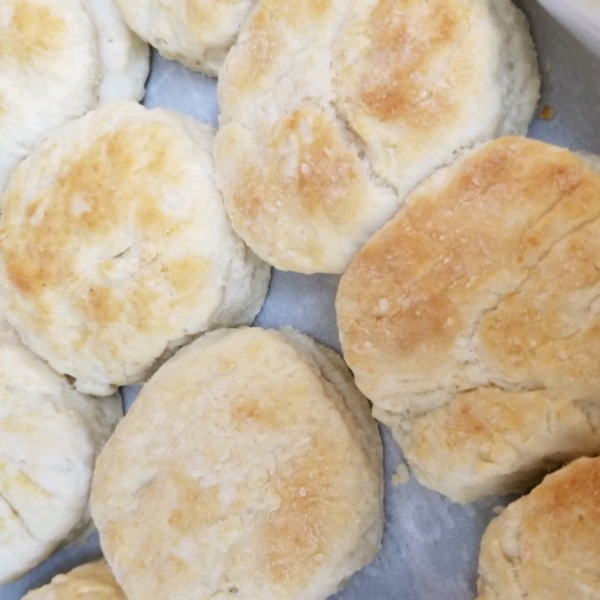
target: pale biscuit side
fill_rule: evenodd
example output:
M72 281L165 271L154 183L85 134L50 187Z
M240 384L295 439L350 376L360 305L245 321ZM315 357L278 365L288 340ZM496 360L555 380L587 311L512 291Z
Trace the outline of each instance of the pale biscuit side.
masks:
M217 75L229 49L236 40L240 26L255 4L255 0L203 0L196 2L181 0L167 4L146 0L117 0L126 22L139 36L157 49L164 58L178 61L190 69L203 72L211 76Z

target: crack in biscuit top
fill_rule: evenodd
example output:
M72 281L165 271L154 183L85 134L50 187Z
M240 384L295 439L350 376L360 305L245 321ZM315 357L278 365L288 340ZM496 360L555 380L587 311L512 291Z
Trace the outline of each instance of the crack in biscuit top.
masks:
M341 273L358 248L395 212L409 191L438 167L453 159L456 152L497 134L504 127L503 100L497 75L504 67L500 37L502 26L487 3L464 0L417 2L413 0L323 0L283 8L273 0L262 0L226 61L219 78L220 124L215 152L219 185L236 230L261 257L283 270ZM274 135L294 122L293 115L309 110L322 111L330 121L332 153L319 157L318 169L306 176L319 178L321 170L326 177L336 169L343 153L356 162L363 192L359 207L353 202L354 181L340 181L338 186L327 185L289 190L285 176L274 187L272 173L282 171L281 157L271 148ZM319 210L299 211L288 205L320 205ZM306 237L320 238L318 252ZM302 127L307 125L296 121L297 137L303 136Z

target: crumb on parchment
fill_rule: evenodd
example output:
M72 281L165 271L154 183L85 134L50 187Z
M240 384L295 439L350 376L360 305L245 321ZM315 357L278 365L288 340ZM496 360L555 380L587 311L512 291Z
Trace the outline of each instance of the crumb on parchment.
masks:
M543 120L549 121L553 119L555 112L553 108L548 105L545 105L541 110L539 114L539 118Z
M396 470L392 478L392 486L398 486L405 483L409 480L410 476L409 470L407 464L401 460L398 465Z

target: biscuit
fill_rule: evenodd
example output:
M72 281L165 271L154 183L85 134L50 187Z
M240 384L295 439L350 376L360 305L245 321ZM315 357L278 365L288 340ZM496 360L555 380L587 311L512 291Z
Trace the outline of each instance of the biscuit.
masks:
M600 459L582 458L548 477L527 496L515 501L491 523L484 535L479 560L478 600L564 600L570 598L580 600L595 600L600 597L600 494Z
M600 354L599 279L596 265L600 250L600 177L584 160L569 151L525 138L508 137L487 143L423 183L409 199L405 208L364 246L341 279L336 306L343 352L362 392L374 402L374 416L391 427L421 482L460 503L485 495L521 491L549 470L572 458L600 451L600 375L597 365Z
M98 84L97 95L97 106L101 107L118 100L141 100L144 95L145 82L149 71L149 47L126 25L114 0L81 0L95 26L98 36L98 53L102 69L102 75Z
M217 75L227 53L237 37L241 24L250 12L257 0L174 0L167 3L158 3L151 0L117 0L125 20L131 28L143 39L150 43L165 58L178 61L192 70L201 71L210 76Z
M217 179L235 230L258 255L279 269L311 273L342 273L355 253L397 210L411 190L439 167L452 162L459 152L502 134L524 133L536 107L540 83L535 54L524 16L509 0L436 0L422 3L403 0L308 0L299 4L262 0L242 30L219 75L220 128L215 147Z
M275 332L254 328L210 332L175 355L149 381L99 457L92 487L92 514L99 531L103 551L127 597L147 600L197 598L249 600L259 598L322 600L338 590L354 572L372 560L380 545L383 524L382 499L382 445L375 422L370 416L368 403L353 385L350 373L338 355L294 331Z
M0 10L0 149L0 195L5 187L13 169L48 133L97 106L115 99L139 99L143 96L144 84L149 68L149 48L126 28L112 0L3 0Z
M188 117L160 109L148 110L131 102L112 104L74 121L40 145L15 171L1 203L0 233L3 249L0 259L0 285L5 293L8 320L18 329L26 344L58 371L74 378L80 392L102 395L111 393L116 387L142 381L159 362L193 337L207 330L227 325L249 324L259 311L267 292L271 269L252 254L232 231L214 180L212 155L213 129Z
M75 391L67 382L21 343L16 332L2 319L0 323L0 585L16 579L43 561L58 547L83 530L90 522L88 499L94 462L100 448L109 436L123 411L119 395L99 400L84 396Z
M52 579L51 583L40 588L32 591L25 595L22 600L127 600L114 578L106 561L100 560L76 568L66 574L58 575Z

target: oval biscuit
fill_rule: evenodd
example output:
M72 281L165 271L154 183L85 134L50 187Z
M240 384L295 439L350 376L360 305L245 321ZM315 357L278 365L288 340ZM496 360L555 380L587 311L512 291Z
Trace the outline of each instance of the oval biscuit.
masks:
M355 375L358 387L374 402L374 416L391 426L421 482L459 502L471 501L483 495L523 491L546 472L572 458L600 451L600 370L599 258L600 252L600 177L586 161L566 150L524 138L510 137L487 143L428 180L411 195L405 208L364 246L341 279L336 306L344 356Z

